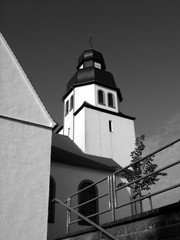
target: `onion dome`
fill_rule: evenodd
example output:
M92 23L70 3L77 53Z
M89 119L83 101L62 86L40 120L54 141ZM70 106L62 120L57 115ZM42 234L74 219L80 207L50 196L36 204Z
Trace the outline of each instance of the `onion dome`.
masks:
M122 100L122 96L119 88L116 86L113 75L109 72L105 70L106 68L104 59L102 54L99 52L93 49L88 49L90 50L85 50L80 56L78 59L77 71L73 77L70 80L67 85L67 92L63 98L65 98L71 90L75 87L83 85L92 84L92 83L106 87L114 90L117 91L120 103Z
M105 70L106 68L103 56L101 53L92 49L91 49L84 51L78 59L78 64L77 68L78 70L80 66L84 65L84 69L85 68L89 66L90 67L94 66L93 63L99 63L101 67L101 69Z

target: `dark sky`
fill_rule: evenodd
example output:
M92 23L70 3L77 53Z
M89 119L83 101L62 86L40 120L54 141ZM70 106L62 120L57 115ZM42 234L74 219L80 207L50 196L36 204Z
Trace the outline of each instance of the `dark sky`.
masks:
M83 51L89 48L89 33L93 34L93 48L99 51L103 54L106 64L107 70L113 74L117 85L121 90L124 100L121 104L121 111L126 114L136 117L135 125L137 135L144 134L149 137L156 133L161 126L166 123L179 113L180 93L180 0L170 0L87 0L0 0L0 30L14 53L46 108L54 120L62 124L63 122L63 106L61 98L66 91L66 84L76 71L77 59Z

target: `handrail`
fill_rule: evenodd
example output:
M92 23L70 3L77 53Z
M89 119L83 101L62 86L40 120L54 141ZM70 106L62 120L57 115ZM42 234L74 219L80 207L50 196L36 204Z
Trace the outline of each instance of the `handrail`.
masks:
M150 178L149 177L154 175L160 172L162 172L162 171L167 169L178 164L180 164L180 160L179 160L175 162L167 165L166 166L161 168L156 171L153 172L149 174L139 178L128 183L122 186L118 187L113 190L118 191L131 185L142 180L146 178Z
M93 183L86 187L70 195L69 198L71 198L81 192L89 188L93 187L93 186L98 184L102 182L107 179L108 179L108 176L107 176L102 179Z
M68 206L62 201L56 198L52 200L52 202L59 203L65 207L70 211L76 214L81 218L93 226L101 232L105 234L107 236L114 240L118 240L118 238L117 238L103 228L87 218L81 214L79 212Z
M117 187L116 186L116 180L117 174L120 178L121 172L131 167L135 164L142 162L148 158L148 157L152 156L173 145L179 142L180 142L180 138L164 146L140 159L133 163L113 173L113 180L114 178L113 185L113 190L115 199L114 200L115 209L121 208L134 203L139 202L140 202L145 199L148 198L150 199L150 205L152 210L152 206L151 197L156 195L173 189L179 187L179 185L178 184L174 186L167 188L164 189L155 193L146 195L147 196L139 197L139 198L135 200L131 200L131 201L125 204L118 206L117 201L117 192L124 188L126 188L135 183L137 183L144 179L146 179L156 174L172 167L178 164L180 164L180 160L177 161L169 164L165 166L160 168L152 173L149 174L136 179L121 186Z
M153 152L140 159L135 162L130 164L125 167L120 169L113 173L114 175L123 171L126 169L130 168L132 165L133 167L133 165L145 160L147 158L154 155L159 152L160 152L165 149L171 146L180 141L180 138L174 141L169 144L166 145L162 147L157 150L156 150Z
M94 198L82 203L77 205L73 207L75 209L85 205L89 203L104 197L109 195L107 194L109 193L104 193L106 194L103 194L99 196Z
M64 203L66 202L68 206L70 206L74 209L76 209L87 204L92 202L96 200L98 200L107 196L108 197L107 202L108 200L108 208L107 210L99 211L94 214L94 213L90 215L86 216L88 218L92 216L98 216L106 212L114 212L114 208L113 204L111 191L112 187L111 179L111 175L109 176L107 176L100 180L80 190L75 193L70 195ZM86 190L87 189L91 188L93 186L97 186L97 184L99 184L107 180L107 182L108 192L106 192L103 194L93 198L85 202L79 204L72 207L71 205L71 201L73 197L78 196L78 194ZM68 213L68 210L67 213L67 233L69 233L69 226L77 222L79 221L71 221L71 213ZM112 220L115 220L113 216ZM111 214L114 216L114 213Z
M180 142L180 138L164 146L140 159L135 162L130 164L123 168L106 177L105 177L98 181L93 183L86 187L70 195L67 200L63 202L58 199L54 199L63 205L67 208L67 232L69 232L70 225L78 222L82 219L84 220L105 234L105 232L109 233L98 225L89 219L93 216L99 215L103 213L110 212L112 213L112 221L116 220L116 210L120 208L124 207L131 204L131 211L133 215L132 205L133 203L136 209L136 203L140 202L145 199L149 198L150 204L151 209L153 209L151 197L173 189L179 187L180 187L180 183L153 193L142 196L136 199L131 198L130 202L127 200L125 204L118 203L118 199L117 192L122 189L127 187L144 179L150 177L176 165L180 164L180 160L169 164L163 167L159 168L155 171L145 176L143 176L130 182L126 183L122 186L117 187L117 177L121 177L121 172L131 167L135 164L142 162L148 158L177 143ZM108 192L106 192L89 200L74 206L71 206L71 201L73 197L77 198L78 194L94 186L96 186L105 181L107 181ZM96 212L88 216L84 216L76 210L80 207L106 196L108 196L107 202L109 200L109 208L108 205L104 211ZM77 220L71 221L71 211L81 218ZM117 238L111 235L111 239L117 239ZM136 214L138 212L135 210Z
M158 195L158 194L163 193L176 188L179 187L180 187L180 183L178 184L176 184L170 187L165 188L154 193L150 194L150 193L144 196L137 199L133 200L132 201L116 207L116 209L121 208L126 206L140 201L153 196Z

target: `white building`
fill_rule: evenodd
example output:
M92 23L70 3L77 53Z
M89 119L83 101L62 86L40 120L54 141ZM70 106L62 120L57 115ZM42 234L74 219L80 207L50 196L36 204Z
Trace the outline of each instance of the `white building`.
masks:
M69 136L79 147L85 153L103 157L111 158L123 167L130 163L130 154L134 149L135 137L134 122L134 118L126 115L120 112L120 103L122 100L120 89L116 85L112 74L106 71L105 63L102 54L90 48L82 53L78 60L77 72L75 74L67 84L67 91L63 98L64 104L64 125L59 133L61 134Z
M55 124L45 109L41 101L37 95L15 57L1 34L0 35L0 239L9 240L47 240L47 234L48 200L51 150L52 130Z
M52 240L65 234L66 220L66 209L61 206L56 206L49 201L49 219L48 215L48 201L56 197L63 200L73 193L83 188L84 184L91 184L109 175L121 166L127 165L130 160L129 156L134 146L135 135L133 122L134 118L126 116L119 112L119 102L123 101L120 91L116 86L112 74L105 71L105 64L101 53L91 49L86 51L80 56L76 74L69 82L67 86L67 92L63 98L65 107L64 118L64 127L60 130L61 135L53 134L53 144L52 140L52 130L56 124L50 117L21 67L1 34L0 36L0 216L0 239L36 240ZM108 199L95 201L93 213L100 211L108 204ZM110 215L97 217L96 221L100 224L107 221L111 221ZM107 183L97 187L94 186L95 194L99 194L108 187ZM130 197L128 190L124 189L122 193L121 202L127 201ZM131 212L129 206L118 213L123 217L128 216ZM82 224L73 227L75 231L87 227ZM49 192L49 181L52 187ZM78 203L83 200L76 199ZM47 229L48 219L49 224Z

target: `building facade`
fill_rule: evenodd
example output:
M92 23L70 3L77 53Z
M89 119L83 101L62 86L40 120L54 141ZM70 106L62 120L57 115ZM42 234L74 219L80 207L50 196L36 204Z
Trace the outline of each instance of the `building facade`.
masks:
M84 51L78 61L77 71L67 85L67 91L63 97L64 105L64 126L52 135L52 130L56 124L49 115L2 35L0 35L0 154L0 239L54 240L66 233L66 209L53 203L51 199L58 198L65 201L68 196L108 176L119 168L128 164L130 160L129 155L133 149L135 137L134 130L134 118L125 115L120 112L119 105L122 100L121 92L116 86L112 73L105 71L106 67L102 54L92 49ZM75 205L102 194L109 187L107 182L90 190L78 195L74 201ZM100 199L93 204L78 209L82 214L95 213L104 209L109 203L108 199L104 200ZM99 224L112 220L110 214L93 218L93 220ZM88 227L85 222L81 221L71 228L74 231ZM122 192L121 201L123 202L130 199L130 192L126 189ZM130 215L130 208L125 208L119 214L123 217Z
M112 74L106 70L104 59L101 53L92 49L90 49L83 52L78 59L77 71L67 84L67 90L63 98L64 104L64 125L59 134L68 135L80 149L85 153L103 157L111 158L116 161L119 165L123 167L130 163L130 152L134 150L135 137L134 122L134 118L123 114L120 110L120 104L122 101L122 96L120 90L116 85Z
M47 240L47 234L48 199L49 187L50 163L51 149L52 130L55 125L54 121L50 117L44 107L12 52L1 34L0 35L0 239L13 240L11 239L25 240Z
M56 131L57 134L53 134L53 138L51 166L51 177L54 183L54 193L51 198L56 197L63 201L72 194L80 190L84 187L96 182L109 175L121 167L127 166L130 162L130 154L134 149L135 137L134 122L134 118L126 115L120 112L120 104L122 101L122 96L120 90L116 85L112 74L106 71L104 59L101 53L91 49L83 52L78 60L77 71L67 84L67 90L63 98L64 106L64 125ZM48 240L52 240L63 235L66 231L66 208L58 204L53 207L54 215L53 213L54 221L49 222L48 231ZM93 209L94 213L108 208L109 199L98 199L96 206L91 205L88 209ZM108 190L108 181L94 189L94 195L91 190L85 191L85 195L99 196ZM107 214L98 216L93 220L99 224L113 220L110 212ZM86 223L82 221L71 226L69 231L76 231L88 227ZM120 203L130 201L130 193L128 189L124 189L121 193ZM129 216L132 213L130 207L126 207L119 211L117 218ZM89 198L80 193L79 198L76 194L75 205L79 204L81 199ZM77 210L86 215L89 210L81 207ZM78 216L73 216L76 221Z
M118 169L119 169L119 165L112 159L94 156L82 152L82 151L69 137L58 134L53 134L51 161L51 183L49 205L49 213L50 215L48 227L48 240L54 240L65 235L67 228L67 209L60 204L51 203L51 200L55 198L65 202L73 194L87 186L106 178L106 180L87 190L75 195L71 200L71 207L73 207L97 196L103 195L109 191L109 183L107 177ZM104 211L109 209L109 194L106 197L102 198L76 209L85 216ZM105 214L101 214L92 220L99 224L101 224L112 221L112 211L110 211ZM90 227L83 221L71 225L68 232L72 232L84 229ZM129 216L131 215L131 211L130 207L125 207L119 210L116 216L117 218ZM120 204L130 200L130 192L126 189L122 189L121 193ZM78 220L78 216L73 213L71 221Z

